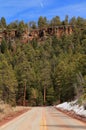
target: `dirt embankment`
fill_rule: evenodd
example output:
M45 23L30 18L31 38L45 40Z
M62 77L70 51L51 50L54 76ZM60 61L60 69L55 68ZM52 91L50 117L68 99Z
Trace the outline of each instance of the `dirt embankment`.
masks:
M66 114L71 117L79 120L85 123L86 123L86 117L78 115L73 111L69 111L58 108L55 108L61 112L64 112L62 113Z
M16 106L18 107L12 107L7 104L4 104L0 105L0 126L1 126L15 118L24 113L31 109L30 107Z

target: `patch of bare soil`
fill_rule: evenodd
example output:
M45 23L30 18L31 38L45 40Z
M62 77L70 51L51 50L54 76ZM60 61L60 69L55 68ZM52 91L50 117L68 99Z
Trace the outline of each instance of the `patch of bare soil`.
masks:
M8 113L2 112L0 112L0 126L1 126L12 120L17 117L21 115L31 109L32 108L26 107L14 107L16 108L12 108L12 110L9 108L10 111ZM5 107L5 109L6 109L6 108Z
M86 117L78 115L73 111L61 110L63 109L55 108L61 112L64 112L62 113L66 114L71 117L79 120L85 123L86 123Z

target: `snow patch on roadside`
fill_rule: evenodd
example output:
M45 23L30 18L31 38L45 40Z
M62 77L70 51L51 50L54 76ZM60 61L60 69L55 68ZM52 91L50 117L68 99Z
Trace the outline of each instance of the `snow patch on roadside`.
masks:
M86 117L86 111L83 106L79 106L77 103L77 100L70 102L65 102L56 106L56 108L63 109L61 110L73 111L78 115Z

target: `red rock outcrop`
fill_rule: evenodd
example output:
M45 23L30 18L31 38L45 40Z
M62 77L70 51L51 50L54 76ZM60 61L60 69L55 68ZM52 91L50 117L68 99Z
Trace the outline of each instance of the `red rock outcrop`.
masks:
M61 25L63 26L55 26L49 27L41 28L30 30L26 30L22 32L21 37L21 42L24 43L28 43L26 42L30 41L34 39L38 40L42 40L48 36L53 36L54 35L58 37L61 37L63 35L69 35L73 33L73 29L74 27L70 25L64 26L66 25ZM3 38L3 37L7 40L15 39L16 38L17 30L15 29L8 30L4 29L6 30L1 31L3 30L0 31L0 44L1 42Z

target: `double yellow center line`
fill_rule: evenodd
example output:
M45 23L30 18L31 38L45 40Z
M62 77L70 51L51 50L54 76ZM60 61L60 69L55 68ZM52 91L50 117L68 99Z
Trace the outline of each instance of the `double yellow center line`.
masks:
M47 127L46 120L45 111L43 111L42 116L42 118L40 124L40 130L48 130Z

